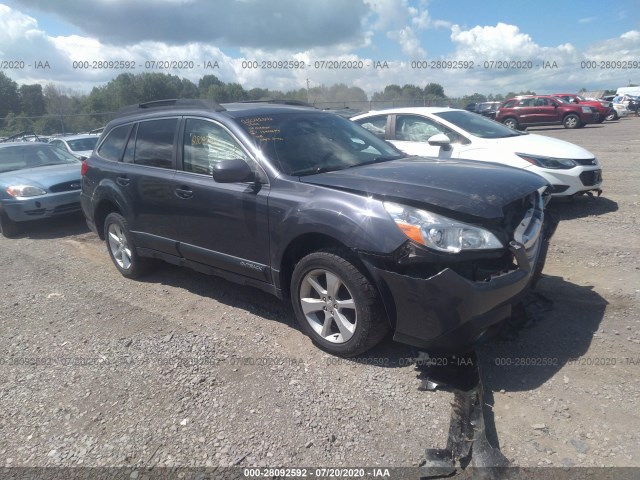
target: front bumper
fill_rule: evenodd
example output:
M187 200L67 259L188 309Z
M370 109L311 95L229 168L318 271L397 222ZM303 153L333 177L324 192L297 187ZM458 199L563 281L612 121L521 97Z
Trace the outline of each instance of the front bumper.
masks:
M494 276L487 281L476 282L466 279L448 267L430 278L422 279L390 271L366 262L381 292L386 311L395 313L395 327L394 340L434 352L445 353L456 353L469 351L498 327L501 322L510 318L513 307L540 275L545 261L549 240L555 229L555 224L549 219L545 224L537 246L538 251L533 256L533 264L522 244L512 241L509 248L517 263L517 269Z
M7 214L10 220L17 222L35 220L60 215L78 212L80 211L80 190L71 191L56 193L50 193L45 195L34 197L19 197L11 199L6 199L2 201L2 208Z
M559 170L544 169L533 167L527 169L544 177L551 185L548 190L552 197L569 196L583 192L601 190L603 182L601 166L597 165L592 167L578 166L574 168L565 170L557 169Z

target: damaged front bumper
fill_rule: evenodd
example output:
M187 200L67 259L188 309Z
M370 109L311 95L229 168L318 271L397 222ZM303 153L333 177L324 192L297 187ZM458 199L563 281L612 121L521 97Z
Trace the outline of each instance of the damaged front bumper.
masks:
M533 255L523 244L513 241L508 246L514 260L515 268L504 273L492 275L486 281L472 281L455 272L453 268L447 268L428 278L419 278L395 272L365 260L381 292L387 313L395 324L394 340L431 351L451 353L468 351L491 332L492 328L511 316L512 308L540 275L545 260L549 240L555 229L555 223L547 220Z

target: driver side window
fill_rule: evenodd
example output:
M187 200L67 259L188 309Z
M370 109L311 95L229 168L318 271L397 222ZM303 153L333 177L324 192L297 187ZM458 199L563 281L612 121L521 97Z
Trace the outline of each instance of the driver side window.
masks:
M241 159L251 164L249 157L230 134L221 126L209 121L198 119L188 118L185 123L183 151L183 170L189 172L209 175L213 173L213 168L217 162L224 160Z

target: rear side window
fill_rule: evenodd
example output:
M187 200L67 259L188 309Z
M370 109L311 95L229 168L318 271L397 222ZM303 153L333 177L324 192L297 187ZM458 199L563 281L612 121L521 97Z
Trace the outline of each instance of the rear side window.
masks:
M106 138L102 143L98 150L100 156L105 159L113 161L119 161L129 132L130 125L125 125L113 128Z
M174 168L174 142L177 129L178 119L176 118L153 120L141 122L138 125L135 146L134 163L140 165L150 166L169 169Z
M378 137L384 140L387 121L388 115L380 115L382 116L369 117L364 119L361 119L354 121Z

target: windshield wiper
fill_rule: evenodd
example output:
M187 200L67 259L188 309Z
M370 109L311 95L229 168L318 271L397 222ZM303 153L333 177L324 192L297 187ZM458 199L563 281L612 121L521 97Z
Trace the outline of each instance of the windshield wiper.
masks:
M289 175L296 176L301 176L315 174L324 173L339 170L346 168L343 164L338 166L313 167L298 170L293 172Z
M376 157L371 160L360 163L359 164L351 165L345 168L353 168L378 163L395 160L406 157L402 153L402 155L386 156L382 156Z

